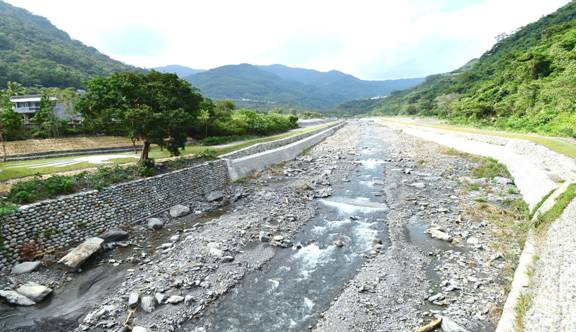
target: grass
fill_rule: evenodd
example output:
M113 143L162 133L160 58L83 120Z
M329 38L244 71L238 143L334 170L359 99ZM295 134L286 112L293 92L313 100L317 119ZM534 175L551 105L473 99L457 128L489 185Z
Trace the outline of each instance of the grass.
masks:
M524 291L526 292L521 293L517 301L515 308L515 332L521 332L525 330L524 321L525 316L528 310L531 306L533 298L533 294L529 291Z
M540 208L549 197L553 194L556 189L552 189L535 205L530 215L530 217L531 219L534 215Z
M0 164L0 181L39 175L43 175L64 172L95 168L98 164L87 162L80 162L75 164L60 166L54 165L40 166L43 164L51 164L59 162L70 162L82 156L49 158L26 161L11 161ZM313 126L276 135L242 141L237 144L232 144L224 147L214 146L208 147L200 145L190 145L180 152L182 156L198 155L206 152L207 149L215 151L216 156L228 153L260 143L268 142L305 133L325 127L331 124L321 124L323 125ZM137 162L137 158L131 156L139 156L129 153L124 153L125 157L110 159L108 165L118 165L133 164ZM167 150L161 150L158 146L154 146L148 155L158 161L171 157ZM34 168L30 167L37 164L40 167Z
M495 130L490 130L477 128L463 127L446 124L434 123L417 123L394 118L385 117L384 120L390 122L421 127L425 127L453 131L474 134L487 135L506 138L528 140L546 147L553 151L562 154L571 158L576 158L576 144L566 139L529 134L510 132Z
M477 178L487 178L492 179L496 177L503 177L510 178L511 176L506 166L500 163L496 160L492 158L479 158L481 164L473 170L472 175Z
M556 200L554 206L549 210L543 214L538 216L535 225L537 232L541 234L545 232L548 228L550 224L560 217L565 209L576 197L576 184L571 184L564 193L559 196Z

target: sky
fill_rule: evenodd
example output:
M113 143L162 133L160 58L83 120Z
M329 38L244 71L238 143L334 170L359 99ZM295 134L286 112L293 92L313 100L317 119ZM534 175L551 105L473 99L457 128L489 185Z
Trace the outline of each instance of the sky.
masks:
M45 17L72 37L116 59L136 66L149 68L173 64L177 64L199 69L207 69L229 64L247 63L263 65L275 63L324 71L335 69L366 79L385 79L417 77L454 70L487 51L495 42L495 36L510 32L556 10L570 0L265 0L8 0L4 1Z

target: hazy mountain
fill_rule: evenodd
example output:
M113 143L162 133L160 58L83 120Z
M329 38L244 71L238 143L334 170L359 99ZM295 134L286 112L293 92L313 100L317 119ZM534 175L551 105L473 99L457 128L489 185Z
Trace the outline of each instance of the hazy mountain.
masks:
M114 60L95 49L70 38L68 34L52 25L46 18L34 15L27 11L0 1L0 86L5 86L7 81L17 81L27 86L36 85L56 87L80 87L84 80L100 75L107 75L117 71L135 70L139 69Z
M232 99L241 105L263 108L269 108L275 106L304 109L329 110L342 103L354 99L388 95L393 91L415 86L420 83L423 79L414 79L379 81L364 81L350 75L338 71L322 72L314 70L288 67L282 65L258 66L246 64L223 66L186 77L186 79L208 96L217 99Z
M177 75L182 78L205 71L205 70L191 68L189 67L178 65L166 65L168 66L157 67L153 69L155 70L164 73L173 73Z

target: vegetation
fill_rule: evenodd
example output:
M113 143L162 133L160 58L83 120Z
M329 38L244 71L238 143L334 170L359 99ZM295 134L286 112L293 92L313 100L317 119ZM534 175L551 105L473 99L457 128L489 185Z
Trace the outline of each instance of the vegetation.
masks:
M553 207L542 215L538 215L535 225L537 229L543 230L547 229L548 224L549 225L561 216L566 207L576 198L576 184L571 184L564 193L557 198Z
M17 136L22 127L22 121L21 116L14 111L10 100L10 96L15 93L19 86L19 85L9 82L6 90L0 92L0 139L2 146L2 159L5 163L7 156L5 142L13 137Z
M56 28L46 19L0 1L0 86L4 86L10 81L19 82L26 86L67 87L81 87L84 80L103 75L107 75L120 71L138 71L138 69L114 60L100 53L96 50L70 38L68 34Z
M85 126L96 132L103 132L108 134L123 135L144 142L140 161L146 161L152 144L165 148L173 155L177 156L185 145L187 139L186 130L192 126L204 100L202 96L186 82L180 79L174 74L166 74L153 71L146 74L128 73L117 73L109 77L101 77L87 82L87 92L83 94L78 103L77 108L84 118Z
M501 164L496 160L492 158L478 158L481 164L472 171L472 175L477 178L489 178L502 177L511 178L511 176L505 165Z
M393 94L368 110L372 110L373 114L397 114L435 116L449 119L453 122L493 127L510 130L526 131L563 136L576 137L576 2L571 2L556 12L528 25L500 41L480 58L452 73L431 76L420 86L413 89Z

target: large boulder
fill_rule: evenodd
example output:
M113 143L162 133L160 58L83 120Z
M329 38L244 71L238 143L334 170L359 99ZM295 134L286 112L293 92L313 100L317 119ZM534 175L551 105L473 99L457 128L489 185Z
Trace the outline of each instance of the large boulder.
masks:
M41 301L52 292L52 289L34 282L27 282L16 289L16 292L30 299L35 302L39 302Z
M153 312L156 306L156 299L152 296L148 295L141 298L140 306L142 309L144 311L149 313Z
M100 250L104 240L98 237L93 237L87 239L82 243L70 251L68 254L58 261L58 263L73 271L77 270L87 259Z
M127 239L129 236L128 232L118 228L112 228L99 235L99 237L103 239L105 243L112 242L121 241Z
M147 227L152 230L157 230L161 229L164 225L164 221L158 218L149 218L147 221Z
M33 271L41 265L41 261L35 261L31 262L24 262L14 265L11 271L12 274L21 274L28 273Z
M209 202L217 201L222 200L225 196L224 192L220 191L212 191L214 192L210 192L206 197L206 200Z
M22 306L30 306L35 304L35 302L25 296L20 294L15 291L11 290L2 290L4 291L0 291L0 297L8 303L10 304Z
M169 212L171 217L176 218L184 216L190 213L190 208L186 206L182 205L176 205L176 206L171 207Z

